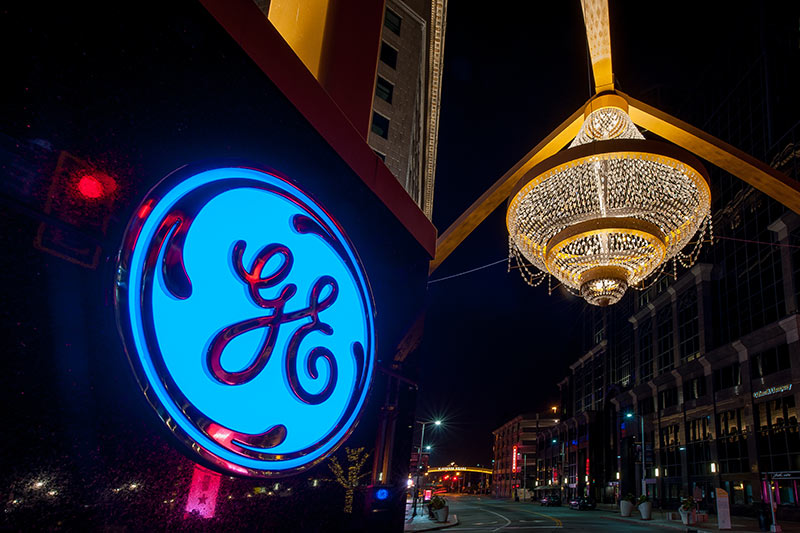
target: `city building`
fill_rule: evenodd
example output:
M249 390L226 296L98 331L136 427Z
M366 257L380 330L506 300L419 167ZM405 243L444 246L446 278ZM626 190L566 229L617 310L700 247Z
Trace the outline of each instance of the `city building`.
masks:
M617 304L607 308L585 307L582 318L583 352L570 367L568 376L559 384L561 422L540 434L535 484L566 498L588 494L599 501L614 502L626 494L646 492L660 506L676 509L683 496L695 496L704 508L715 509L715 488L727 490L733 513L744 513L753 503L775 501L784 517L798 514L800 457L800 428L797 413L800 377L800 319L798 315L800 270L800 217L744 183L711 166L713 236L699 236L707 241L694 264L671 266L647 288L629 293ZM781 66L797 60L797 51L785 49L786 38L798 42L797 29L763 37L760 51L746 61L750 68L738 72L738 84L710 87L684 99L680 114L703 129L766 162L795 179L800 178L800 128L794 96L797 74L787 74ZM650 95L657 100L670 96L660 91ZM774 472L780 479L768 482Z
M372 113L368 142L429 219L432 215L433 189L436 161L447 4L447 0L387 0L384 15Z
M523 500L534 487L536 468L535 460L539 446L537 440L540 433L556 425L559 421L550 414L545 416L535 413L531 413L517 416L493 431L494 438L493 451L493 484L492 493L495 497L502 498L514 497L516 488L518 496Z

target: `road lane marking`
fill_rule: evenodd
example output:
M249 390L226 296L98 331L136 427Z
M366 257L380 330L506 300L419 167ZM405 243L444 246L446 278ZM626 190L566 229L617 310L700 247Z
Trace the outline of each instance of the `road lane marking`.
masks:
M511 520L510 520L506 517L500 514L493 511L487 510L489 509L484 509L485 512L492 513L506 521L506 524L497 528L493 530L494 532L498 531L511 524Z
M518 509L519 511L536 515L547 518L554 521L555 522L557 527L562 527L563 525L561 520L557 518L541 513L533 511L522 509Z

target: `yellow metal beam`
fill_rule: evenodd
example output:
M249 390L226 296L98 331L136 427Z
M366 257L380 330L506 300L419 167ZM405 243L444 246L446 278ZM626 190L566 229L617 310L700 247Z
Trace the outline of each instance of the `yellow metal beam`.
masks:
M689 151L742 180L795 212L800 214L800 183L737 148L670 115L622 93L616 92L628 101L630 117L634 123Z
M326 24L330 0L272 0L269 4L268 18L313 75L319 80L323 49L326 31Z
M429 273L435 271L460 243L502 203L506 200L519 180L528 171L544 159L556 153L577 135L583 122L585 104L560 125L499 179L485 192L447 229L438 237L435 256L430 264Z
M613 90L614 86L610 38L610 32L608 0L581 0L582 9L592 65L596 93Z

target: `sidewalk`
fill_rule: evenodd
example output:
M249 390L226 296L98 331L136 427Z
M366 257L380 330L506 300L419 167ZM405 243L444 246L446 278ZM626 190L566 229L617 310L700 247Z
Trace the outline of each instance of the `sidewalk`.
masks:
M455 526L459 524L457 515L451 513L448 517L447 522L437 522L428 518L427 513L424 508L418 507L418 513L416 517L411 517L412 511L410 503L406 504L406 517L404 529L405 532L415 532L439 530Z
M677 511L672 512L673 519L669 521L668 516L669 511L658 510L654 509L652 513L652 521L642 521L636 508L630 517L620 517L618 506L607 504L597 504L597 510L608 513L605 519L626 522L634 522L639 524L682 531L696 531L700 533L715 533L720 531L734 531L738 533L761 533L757 519L753 518L736 516L731 517L732 528L728 530L721 530L717 527L717 515L708 515L708 521L688 526L683 524ZM778 522L784 533L800 533L800 524L796 522Z

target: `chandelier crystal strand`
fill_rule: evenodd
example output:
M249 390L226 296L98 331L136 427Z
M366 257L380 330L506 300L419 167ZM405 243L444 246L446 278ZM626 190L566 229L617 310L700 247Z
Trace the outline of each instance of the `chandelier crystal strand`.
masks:
M553 275L572 293L578 293L590 303L601 306L616 303L630 286L639 286L670 259L677 259L683 266L694 264L699 255L703 239L707 233L710 208L710 192L705 169L687 152L671 145L644 139L627 114L627 104L618 96L605 96L597 99L600 104L588 109L583 126L569 148L545 160L528 172L518 186L510 202L507 217L511 248L519 264L529 263L540 272ZM699 244L689 253L680 252L700 230ZM523 278L531 280L531 273L524 271Z

